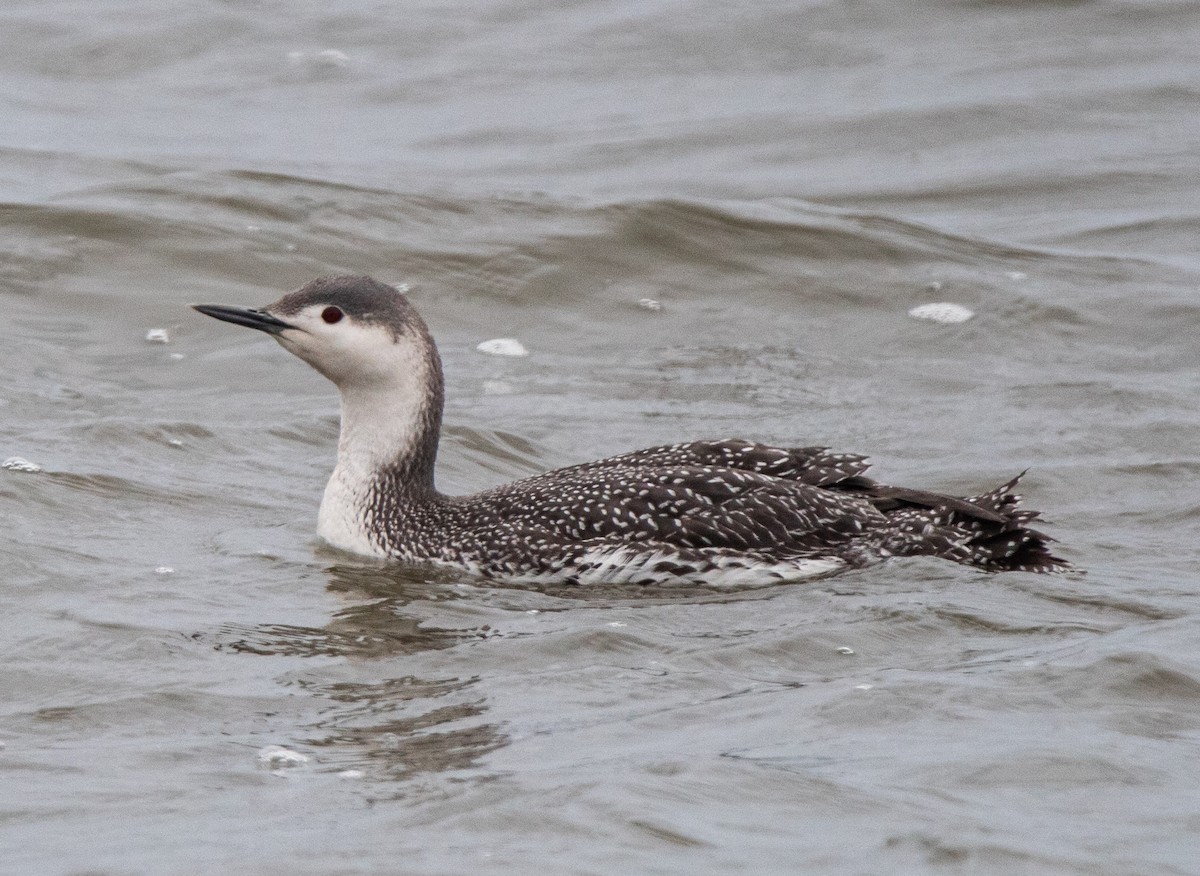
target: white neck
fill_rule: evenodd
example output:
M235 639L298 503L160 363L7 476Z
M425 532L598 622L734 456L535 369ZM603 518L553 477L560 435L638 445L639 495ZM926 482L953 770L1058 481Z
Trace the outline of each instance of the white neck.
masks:
M319 511L318 534L335 547L363 554L382 555L386 553L378 538L379 528L388 524L369 515L373 490L385 489L402 494L403 500L387 507L402 507L405 502L432 498L434 494L433 473L441 415L441 371L432 376L424 363L412 363L386 384L340 386L342 408L337 463L327 485Z

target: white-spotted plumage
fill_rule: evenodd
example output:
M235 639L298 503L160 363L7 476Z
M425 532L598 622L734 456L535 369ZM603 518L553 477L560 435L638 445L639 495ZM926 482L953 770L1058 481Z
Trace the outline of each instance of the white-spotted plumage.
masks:
M1068 565L1050 554L1047 537L1027 526L1038 513L1018 509L1019 498L1011 493L1017 479L980 496L966 499L880 484L866 476L866 458L821 447L777 448L741 440L702 441L656 447L550 472L468 496L446 496L435 490L433 474L440 432L444 392L440 357L422 319L400 292L365 276L318 279L263 309L197 304L196 309L216 318L265 331L336 384L341 393L342 414L337 461L319 510L318 533L334 546L357 553L454 566L486 577L516 581L599 583L680 583L737 586L819 577L893 556L932 555L991 570L1055 571Z

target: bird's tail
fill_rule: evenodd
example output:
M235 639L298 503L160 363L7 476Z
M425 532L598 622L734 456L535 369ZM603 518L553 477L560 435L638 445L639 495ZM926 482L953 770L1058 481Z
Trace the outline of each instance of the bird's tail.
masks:
M960 499L913 492L911 497L900 491L888 497L895 505L886 512L893 526L882 547L893 555L931 555L992 571L1026 571L1043 573L1063 571L1071 568L1069 563L1053 555L1050 546L1054 539L1029 526L1040 515L1037 511L1020 509L1021 497L1013 492L1023 474L982 495Z

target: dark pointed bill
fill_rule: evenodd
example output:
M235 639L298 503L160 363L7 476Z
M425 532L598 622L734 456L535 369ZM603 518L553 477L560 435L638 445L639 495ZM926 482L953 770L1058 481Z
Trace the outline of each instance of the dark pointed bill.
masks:
M192 307L199 312L223 321L264 331L271 334L279 334L287 328L293 328L289 324L266 312L258 309L226 305L204 304L193 304Z

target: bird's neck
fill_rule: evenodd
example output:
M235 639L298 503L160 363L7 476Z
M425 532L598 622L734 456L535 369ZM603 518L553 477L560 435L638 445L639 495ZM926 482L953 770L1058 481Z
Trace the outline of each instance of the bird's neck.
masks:
M387 554L387 535L395 530L403 517L412 507L435 500L434 470L442 420L443 390L441 367L436 356L398 376L394 384L341 387L341 420L337 461L321 503L318 532L334 546L360 553Z

